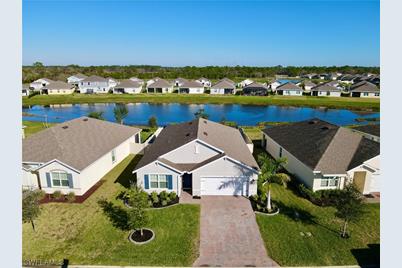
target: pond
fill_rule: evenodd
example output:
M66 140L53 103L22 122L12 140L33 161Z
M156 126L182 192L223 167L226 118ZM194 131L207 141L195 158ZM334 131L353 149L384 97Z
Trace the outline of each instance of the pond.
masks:
M380 113L364 113L341 109L311 108L306 107L268 106L245 105L231 104L183 104L173 103L159 104L137 103L126 104L129 112L128 116L125 119L123 123L133 125L147 125L150 116L156 116L158 124L163 126L168 124L189 121L194 119L194 115L201 107L209 115L209 119L220 122L223 119L236 122L239 125L256 125L260 122L264 121L277 122L292 122L305 120L316 117L338 125L359 124L355 119L360 118L368 118L379 117ZM22 108L23 116L23 120L41 121L56 122L62 122L83 116L85 116L94 111L102 111L105 119L109 121L115 121L113 111L115 104L111 103L103 104L66 104L45 106L37 105Z

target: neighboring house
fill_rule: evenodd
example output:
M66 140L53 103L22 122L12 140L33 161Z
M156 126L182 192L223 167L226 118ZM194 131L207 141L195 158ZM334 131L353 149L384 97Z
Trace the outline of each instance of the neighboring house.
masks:
M234 81L230 79L225 77L226 78L223 78L219 81L226 81L234 85L235 85L235 82Z
M380 142L380 124L369 124L365 125L358 126L351 128L351 130L357 132L361 134L367 138L374 141L379 142Z
M373 75L369 77L366 81L370 82L370 83L374 84L379 87L380 85L380 75Z
M53 81L48 84L42 87L41 90L41 94L54 95L66 94L70 94L74 93L75 88L74 85L70 84L60 81Z
M339 77L338 76L338 81L340 81L347 84L352 84L353 82L354 76L349 74L344 74L346 75L343 75Z
M276 90L282 83L277 80L275 80L269 84L269 88L270 88L272 92L275 92Z
M137 154L143 149L140 143L140 129L123 125L86 117L82 117L59 124L32 135L22 140L23 188L40 188L46 193L52 193L59 190L64 194L74 192L76 196L82 196L99 182L101 178L130 154Z
M31 92L30 85L25 83L26 84L22 84L22 96L29 96L30 92Z
M243 90L243 95L261 96L265 96L268 95L268 91L269 91L268 87L262 84L255 82L254 82L250 84L244 87L243 86L242 92Z
M303 90L303 89L291 82L287 82L287 83L281 85L276 88L276 92L280 95L293 96L302 96Z
M138 83L142 85L144 84L144 81L142 79L135 77L131 77L130 80L131 80Z
M147 88L148 86L154 83L160 79L161 78L157 77L152 79L151 79L146 82L146 83Z
M336 73L331 73L327 74L327 75L325 79L330 80L338 80L336 79L340 76Z
M87 76L83 74L79 73L74 75L73 75L67 78L67 83L71 84L78 87L80 82L86 78L87 78Z
M305 74L300 77L303 78L311 79L318 74L314 73L311 73L309 74Z
M316 84L315 84L309 80L305 80L302 82L299 83L305 85L303 86L304 88L304 92L309 93L310 93L312 88L316 86Z
M225 80L222 80L220 81L211 87L210 94L234 94L235 92L235 86L231 83Z
M150 93L171 93L173 90L173 86L167 81L163 79L157 78L157 80L151 84L147 86L147 92Z
M174 80L174 85L177 87L181 87L184 83L188 81L187 79L181 78L180 77Z
M204 87L202 83L195 81L184 81L179 87L178 92L182 94L203 94L204 92Z
M129 94L136 94L141 93L142 89L142 85L138 82L136 82L130 79L124 79L126 80L121 80L113 89L113 93L118 94L128 93Z
M329 83L325 83L316 86L311 89L311 95L314 96L318 96L337 97L341 97L341 95L342 89L339 88L334 86Z
M350 92L352 97L375 98L379 98L380 96L380 89L375 85L369 82L365 81L361 81L361 82L354 84L350 87Z
M53 82L53 80L46 78L41 78L34 81L35 82L30 83L30 88L34 89L32 90L35 91L40 91L42 87L47 85L51 82Z
M117 82L119 81L111 77L107 77L109 78L105 78L108 80L109 90L114 88L114 87L118 85L119 82Z
M103 93L108 93L109 89L109 84L108 79L99 76L93 75L84 79L79 83L79 87L80 93L88 94Z
M249 196L257 193L257 183L259 168L240 131L237 129L204 119L197 119L189 122L167 126L163 129L154 142L146 148L144 155L135 168L137 185L145 189L147 193L166 191L170 192L174 191L180 196L182 191L187 191L193 196L216 195L238 195Z
M285 169L294 176L307 187L314 191L328 189L342 189L346 183L352 182L355 179L362 181L367 182L367 187L360 189L362 193L377 192L378 181L372 180L379 180L379 171L369 170L363 173L357 173L353 171L362 165L366 162L380 155L380 144L370 140L361 135L346 128L340 127L318 119L312 119L305 121L284 125L274 127L263 130L263 146L271 156L277 159L283 156L289 162L285 165Z
M196 80L197 81L204 85L204 87L209 87L207 88L211 87L211 81L209 79L202 77Z
M238 82L238 87L241 88L242 88L253 83L255 81L253 81L249 79L246 79L244 80L239 83Z

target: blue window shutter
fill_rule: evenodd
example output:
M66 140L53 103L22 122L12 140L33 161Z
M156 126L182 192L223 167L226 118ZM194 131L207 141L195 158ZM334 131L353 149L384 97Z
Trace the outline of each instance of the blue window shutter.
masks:
M145 189L149 189L149 179L147 174L145 175L144 176L144 187Z
M50 173L46 172L45 174L46 174L47 187L51 188L52 187Z
M168 189L171 190L172 190L173 186L172 188L173 185L172 180L172 175L167 175Z
M67 177L69 184L69 188L74 188L73 185L73 180L72 175L73 174L69 173L68 172Z

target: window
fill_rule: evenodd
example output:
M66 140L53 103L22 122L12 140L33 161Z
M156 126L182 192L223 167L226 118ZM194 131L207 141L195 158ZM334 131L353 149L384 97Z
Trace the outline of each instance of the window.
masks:
M52 185L54 187L69 187L69 182L68 177L66 172L62 171L53 171L52 173L51 171Z
M364 92L363 95L364 96L368 96L369 95L368 92Z
M339 183L339 178L337 177L323 177L325 178L321 179L321 184L320 182L321 187L337 187Z
M290 91L289 92L288 90L284 92L288 95L290 94Z
M375 93L375 96L378 96L376 97L380 96L380 93Z
M279 157L282 157L283 150L281 146L279 149Z
M168 187L168 175L164 174L150 174L149 177L149 182L151 190L153 188L167 189Z
M112 150L111 155L112 159L112 163L115 163L116 161L116 159L115 150Z

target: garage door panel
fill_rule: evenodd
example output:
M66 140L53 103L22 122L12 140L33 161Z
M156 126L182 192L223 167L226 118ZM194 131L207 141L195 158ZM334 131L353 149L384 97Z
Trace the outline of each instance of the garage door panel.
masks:
M236 195L248 195L248 185L249 177L202 177L201 180L201 195L231 195L229 196Z

